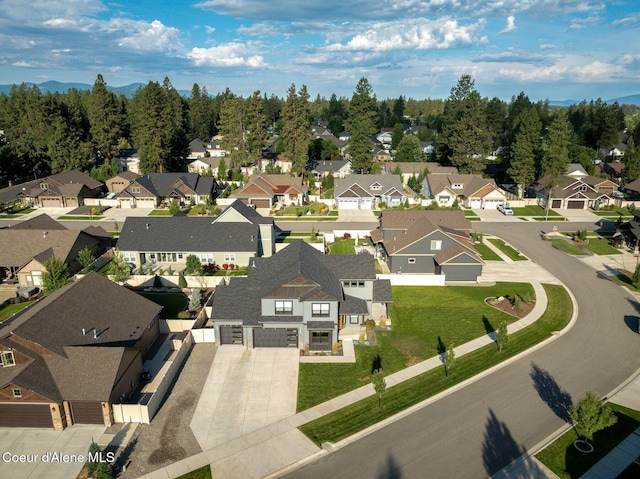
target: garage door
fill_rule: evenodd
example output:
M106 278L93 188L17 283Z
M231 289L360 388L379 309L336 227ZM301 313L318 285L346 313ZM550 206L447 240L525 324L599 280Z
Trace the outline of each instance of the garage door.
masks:
M338 208L341 209L358 209L359 205L359 200L357 199L339 199L338 202Z
M496 209L498 205L503 203L503 201L501 200L485 200L484 204L484 208L487 209L491 210Z
M553 200L552 203L551 208L561 208L562 200Z
M585 201L583 200L569 200L567 203L567 209L584 209L585 207Z
M43 208L44 207L61 207L61 200L57 198L42 198L41 203Z
M65 199L66 203L66 206L69 207L77 207L79 206L78 199L76 198L67 198Z
M224 326L220 326L220 344L236 344L243 345L243 331L242 326L226 326L222 325Z
M140 199L136 200L136 206L139 208L155 208L156 204L155 200L153 199Z
M253 205L257 208L270 208L270 201L267 199L252 199L251 201L251 205Z
M48 404L43 405L39 404L0 404L0 427L26 427L53 428L53 424L50 410Z
M263 329L253 329L254 337L254 347L289 347L298 348L298 330L295 328L267 328Z
M69 403L70 407L73 424L104 424L104 420L102 410L102 406L100 402L92 401L74 401Z

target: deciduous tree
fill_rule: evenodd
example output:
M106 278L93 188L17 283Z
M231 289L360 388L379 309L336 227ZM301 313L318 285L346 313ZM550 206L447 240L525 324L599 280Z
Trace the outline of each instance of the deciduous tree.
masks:
M583 437L586 442L593 440L593 435L597 432L616 423L617 419L610 408L604 402L598 393L590 389L586 391L585 395L581 398L577 405L572 406L569 411L571 418L574 422L574 426L578 434Z
M42 276L44 293L48 295L59 289L68 283L69 279L69 274L67 264L61 259L52 256L43 263L46 269Z

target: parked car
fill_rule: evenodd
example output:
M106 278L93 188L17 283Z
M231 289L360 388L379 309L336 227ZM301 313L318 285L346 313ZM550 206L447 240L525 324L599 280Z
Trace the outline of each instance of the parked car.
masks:
M514 214L513 211L509 205L505 204L501 204L497 206L497 210L504 214L505 215L512 215Z

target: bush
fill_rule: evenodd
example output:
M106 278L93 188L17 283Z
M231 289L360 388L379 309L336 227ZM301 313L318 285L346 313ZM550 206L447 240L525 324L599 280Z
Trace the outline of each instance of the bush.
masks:
M178 318L183 319L188 319L192 316L191 315L189 311L180 311L178 314Z
M185 279L183 274L181 273L180 273L178 281L178 287L182 289L186 288L187 286L187 284L186 279Z
M365 323L366 330L371 331L375 330L376 323L375 322L373 319L368 319Z
M351 238L351 237L350 233L344 233L343 238L344 239L346 240Z

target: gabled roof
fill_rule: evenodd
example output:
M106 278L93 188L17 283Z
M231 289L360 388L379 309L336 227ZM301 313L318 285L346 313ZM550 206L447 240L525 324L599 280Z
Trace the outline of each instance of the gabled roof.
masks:
M470 231L471 227L471 222L465 218L463 211L459 210L384 210L380 217L380 223L383 230L406 230L415 222L425 219L435 225L453 230Z
M551 198L565 198L576 197L588 199L596 199L607 195L605 195L596 191L594 187L585 182L583 178L574 178L564 175L557 178L551 194ZM546 176L539 179L534 186L534 190L539 194L545 194L550 185L550 177Z
M460 245L453 245L434 256L434 260L440 265L446 264L452 260L461 256L465 256L469 259L471 263L484 264L478 255L478 254L471 250Z
M316 163L313 167L311 171L319 172L323 173L328 172L334 172L338 171L346 166L350 165L350 160L332 160L330 161L321 161Z
M461 196L469 198L476 197L481 197L498 188L494 179L483 178L479 175L469 174L436 174L436 175L429 173L427 177L431 192L435 196L445 190ZM462 185L462 188L454 188L454 185Z
M277 194L283 194L286 192L296 191L301 194L308 192L308 187L302 183L302 177L296 177L287 175L267 174L253 175L247 184L241 189L232 195L240 198L249 196L254 198L257 193L266 197L272 197Z
M213 220L213 223L226 221L225 219L227 215L231 215L232 210L236 212L244 218L248 222L252 224L273 224L275 220L271 217L264 217L253 208L247 205L239 199L237 199L230 205L219 215Z
M117 243L118 250L124 251L177 252L254 252L258 249L259 229L257 224L247 223L216 223L216 220L208 217L173 216L175 217L127 217L121 229L121 233Z
M138 184L150 192L157 197L167 197L174 192L182 195L195 193L200 195L209 193L214 190L215 180L210 177L201 177L196 173L149 173L135 179L124 191L130 194L132 186Z
M62 230L68 230L66 227L46 214L41 214L32 218L15 224L11 226L11 229L16 230L29 230L43 232L41 231Z
M397 175L377 175L358 174L354 175L349 175L344 178L339 178L335 180L334 197L339 197L348 190L356 192L358 196L374 196L382 194L394 188L400 192L404 191L403 190L401 182ZM380 184L381 189L371 189L371 185ZM360 190L364 190L366 194L361 193Z
M140 174L128 170L119 173L108 180L107 181L109 182L115 179L123 179L130 182L141 176Z

